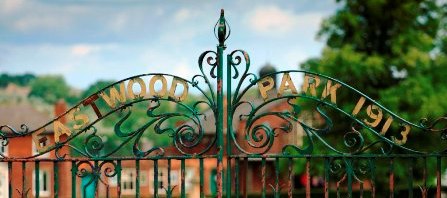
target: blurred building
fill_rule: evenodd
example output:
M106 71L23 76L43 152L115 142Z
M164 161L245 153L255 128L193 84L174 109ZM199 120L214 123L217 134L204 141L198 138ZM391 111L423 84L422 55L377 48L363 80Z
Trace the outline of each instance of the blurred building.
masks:
M40 155L37 151L36 146L30 134L22 137L10 138L7 145L2 144L1 151L2 154L11 158L18 157L26 157L39 155L31 159L36 159L34 163L16 162L12 162L10 168L12 169L8 172L8 162L0 162L0 198L4 197L8 197L9 192L8 181L11 181L13 192L11 192L14 197L32 197L36 195L36 187L41 197L54 197L53 187L56 182L60 189L58 193L60 197L69 197L71 186L71 177L58 177L58 181L55 182L54 175L71 175L71 162L59 162L43 160L41 162L39 159L49 158L56 159L55 152L53 151ZM31 131L52 120L54 116L64 113L67 109L66 103L62 101L57 102L54 106L54 112L50 113L45 111L38 110L30 103L26 101L22 101L14 104L0 104L0 119L3 123L7 124L13 128L21 131L16 132L24 132L25 128L21 127L25 120L30 132ZM54 144L53 131L48 128L42 135L47 137L47 144ZM39 166L39 185L36 184L36 166ZM60 153L69 153L68 148L62 148ZM21 94L21 92L16 92L12 91L11 94ZM8 86L7 90L14 89ZM66 122L62 118L61 122Z

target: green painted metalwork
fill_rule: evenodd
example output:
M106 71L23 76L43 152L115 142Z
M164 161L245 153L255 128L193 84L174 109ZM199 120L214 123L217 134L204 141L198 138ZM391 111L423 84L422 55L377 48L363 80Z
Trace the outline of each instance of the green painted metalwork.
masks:
M71 177L72 181L71 186L72 187L71 191L71 195L72 197L76 197L76 192L77 190L76 185L77 187L76 183L77 183L76 181L77 175L76 175L78 171L76 164L76 162L72 161L71 164ZM36 193L37 195L37 192Z
M40 163L41 162L37 161L35 163L35 170L34 172L36 180L35 189L35 196L38 197L39 197L40 191L40 178L39 180L40 176Z
M154 189L154 194L153 196L157 198L158 196L158 178L159 180L158 171L158 160L154 160L154 187L153 191Z
M54 193L54 197L59 197L59 169L58 164L55 160L55 162L53 162L53 171L54 177L53 175L54 181L54 188L53 186Z
M184 198L186 197L186 191L185 187L186 189L185 176L186 172L185 167L185 159L181 159L181 171L180 169L181 173L181 197Z
M6 125L0 126L0 139L5 147L11 139L32 136L33 141L42 130L51 128L62 118L70 118L76 121L69 133L63 128L56 133L54 143L40 149L38 154L27 156L15 156L0 154L0 163L7 163L9 177L8 196L27 196L28 192L34 192L36 197L41 196L40 189L39 172L47 162L53 165L53 197L62 196L60 181L69 176L61 175L64 162L71 162L71 194L76 198L79 186L81 197L88 197L87 188L93 189L97 197L100 185L106 186L106 196L116 197L127 196L124 187L133 189L136 197L150 195L142 185L146 185L148 176L142 175L153 170L153 196L180 197L190 197L186 184L190 164L198 163L199 196L215 195L219 197L247 196L254 193L258 196L266 197L295 196L298 192L309 198L317 186L311 186L313 166L321 166L324 170L319 177L323 180L321 190L326 198L335 194L341 197L363 196L368 190L373 197L388 190L390 197L399 196L401 185L395 183L396 165L400 159L409 161L407 173L407 193L409 197L417 196L416 187L421 183L422 195L429 196L428 160L436 160L436 196L440 197L442 191L441 184L442 162L446 157L445 146L433 145L417 149L405 144L407 135L415 133L437 136L441 140L447 139L446 117L432 120L422 119L417 123L406 120L350 85L328 76L310 71L294 70L273 72L261 77L251 72L249 53L238 49L224 55L226 47L225 41L229 38L231 31L223 10L213 30L218 42L215 51L205 51L198 57L199 74L189 79L162 73L151 73L134 76L116 82L98 91L43 126L32 130L24 123L19 130ZM98 123L114 116L118 117L112 131L106 132L120 140L119 146L109 148ZM143 149L143 141L149 133L171 138L171 147L154 146ZM339 89L352 95L355 109L345 109L338 105L333 97ZM140 116L143 121L129 131L124 130L129 119L142 104L147 107L145 116ZM342 133L333 130L336 125L328 112L336 113L353 126ZM189 103L184 101L187 96L176 96L176 85L183 85L183 93L192 88L201 98ZM283 137L294 132L293 127L302 129L304 133L302 145L285 141ZM131 92L133 84L146 88L146 84L140 84L146 77L150 79L149 88L153 92L149 97ZM35 185L33 190L27 186L26 169L27 162L34 163ZM211 173L207 164L211 161L215 164L217 188L215 192L208 192L213 181L205 182ZM305 110L317 113L323 124L314 125L301 118ZM295 186L295 169L301 161L304 182L299 190ZM95 113L95 119L84 121L73 114L89 108ZM250 178L257 177L261 188L250 192L248 171L258 170ZM21 164L20 187L12 183L16 163ZM268 97L266 93L278 82L269 80L282 75L281 87ZM292 86L290 76L305 79L301 91ZM135 165L135 174L123 175L123 168L129 166L128 162ZM398 134L386 134L391 123L398 123ZM172 171L180 171L180 182L172 181ZM101 108L94 104L102 98L109 108ZM386 188L380 187L378 179L389 178ZM116 193L109 193L112 181L116 182ZM422 168L422 182L416 181L419 176L415 172ZM46 158L42 155L54 151L55 158ZM330 141L328 136L339 134L337 141ZM156 82L162 82L162 88L157 90L153 87ZM126 156L118 155L123 149L132 153ZM164 166L167 166L167 179L162 178ZM418 168L417 159L424 159L423 166ZM382 169L387 169L386 175L377 176ZM176 109L162 109L166 105L176 106ZM302 104L312 104L314 108L309 110ZM144 165L152 161L153 165L150 170ZM59 139L58 133L65 133L66 138ZM269 108L276 105L281 105L287 108ZM380 125L372 124L370 120L378 121ZM80 139L81 145L71 144ZM212 126L204 124L213 119ZM281 167L281 162L286 162L286 168ZM168 80L172 81L170 89L167 85ZM164 188L164 192L159 192L158 188ZM358 114L361 108L364 115ZM383 162L382 168L376 165ZM79 185L78 180L86 182Z

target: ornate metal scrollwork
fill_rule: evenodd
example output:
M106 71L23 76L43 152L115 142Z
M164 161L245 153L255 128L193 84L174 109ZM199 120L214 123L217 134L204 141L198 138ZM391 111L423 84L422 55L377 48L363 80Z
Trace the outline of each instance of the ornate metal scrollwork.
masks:
M422 151L405 145L412 129L417 129L419 133L432 132L440 133L440 139L447 139L447 125L445 116L430 122L424 118L417 124L407 121L356 89L334 78L309 71L294 70L275 72L260 77L250 72L250 58L247 52L239 49L230 52L226 57L226 68L223 64L223 50L226 49L225 42L230 37L231 31L222 11L221 15L214 28L214 33L219 43L216 51L207 50L198 57L198 66L200 73L188 80L177 76L160 73L151 73L139 75L124 79L103 88L53 120L34 130L30 130L27 125L21 125L19 131L7 125L0 126L0 139L5 147L11 138L36 134L59 122L54 131L56 137L53 145L42 146L38 154L21 158L32 158L54 150L57 159L67 158L67 153L61 153L66 146L83 157L98 159L112 156L125 146L130 144L133 156L138 158L166 156L168 150L157 146L144 149L142 141L150 133L169 136L176 151L183 155L200 155L217 150L221 154L223 144L223 133L217 131L227 128L229 155L233 144L240 154L251 154L258 155L265 154L308 155L319 149L329 153L344 156L368 154L390 155L394 152L418 154L429 152L445 152L444 149L433 151ZM113 115L118 115L118 120L108 133L119 139L120 143L114 148L106 150L106 138L103 129L96 124ZM342 89L359 98L357 103L351 113L336 104L336 92ZM295 128L301 128L303 135L303 145L282 142L281 147L272 151L275 144L283 136L295 133ZM131 129L126 129L125 125L129 123L130 117L136 113L135 109L142 104L146 105L146 114L138 118L142 121ZM351 129L335 130L336 124L330 112L335 112L352 124ZM81 108L92 107L97 117L93 120L77 115ZM302 118L305 110L317 114L321 124L315 125ZM188 94L188 88L193 88L201 98L189 105L184 101ZM267 93L275 83L273 76L283 76L278 90L270 97ZM74 123L71 129L58 121L64 117L69 117ZM302 87L298 89L291 79L293 75L304 80ZM223 73L225 68L227 72L227 91L223 94ZM100 111L94 102L102 99L108 106ZM214 127L204 126L207 116L214 117ZM142 78L151 78L148 84L151 94L146 94L146 84ZM183 86L183 92L180 96L176 95L176 85ZM171 105L182 109L163 110L163 105ZM207 135L205 130L214 131L210 140L205 141ZM70 144L75 139L82 139L82 145ZM132 89L136 83L142 90L137 93ZM227 120L223 119L224 115L224 104L227 104ZM338 138L336 143L329 141L330 136ZM154 82L161 82L161 88L157 89ZM202 106L205 106L210 114L205 114ZM167 78L172 80L168 91ZM66 139L59 141L61 135L67 135ZM395 130L394 134L387 133L390 128ZM259 92L260 95L250 96L252 92ZM0 158L7 158L4 154L0 153ZM226 93L227 101L221 100ZM229 125L220 127L226 121ZM275 105L283 108L274 109Z

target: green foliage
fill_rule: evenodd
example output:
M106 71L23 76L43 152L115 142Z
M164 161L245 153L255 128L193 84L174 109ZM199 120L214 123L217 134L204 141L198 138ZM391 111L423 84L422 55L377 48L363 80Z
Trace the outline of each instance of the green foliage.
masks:
M326 39L327 46L324 50L321 57L308 60L300 66L304 69L321 73L338 78L367 94L381 103L388 108L411 121L416 122L425 117L433 118L443 116L447 109L447 102L444 98L447 94L447 84L445 84L445 77L447 73L447 57L441 51L445 49L445 42L446 20L447 6L430 0L423 1L419 0L391 1L362 1L347 0L339 2L343 4L336 14L325 20L320 31L319 36ZM344 104L352 104L351 95L339 91L337 95L337 103Z
M28 86L30 82L31 81L36 78L35 75L31 74L16 75L2 74L0 76L0 88L2 88L6 87L9 83L13 83L20 86Z
M85 99L86 98L92 94L116 82L112 80L99 80L91 85L86 89L82 92L81 97L81 99Z
M342 6L335 14L324 21L318 36L326 40L326 47L323 51L321 57L310 59L301 65L301 68L331 76L343 81L373 98L398 115L416 124L421 118L435 118L446 115L447 109L447 86L445 79L447 75L447 48L446 25L447 3L431 0L407 0L399 1L369 0L365 1L349 0L340 0ZM338 142L342 141L344 133L351 128L350 123L342 119L336 112L330 115L335 125L336 137L332 137ZM351 94L340 90L337 94L337 103L343 109L353 109L357 98L353 99ZM430 137L426 134L412 134L414 143L415 149L423 147L435 141L439 143L439 136L434 135ZM396 164L396 175L403 175L404 164ZM378 167L377 172L386 173L387 167ZM430 163L429 168L434 166ZM419 142L428 143L424 145Z
M123 119L129 111L127 110L120 110L102 119L96 126L101 128L98 132L105 142L106 146L103 152L106 153L110 152L119 146L124 145L115 155L118 156L133 156L132 152L135 138L124 144L125 139L127 138L119 137L115 134L115 126L119 120ZM124 121L119 130L126 134L130 134L134 131L139 129L158 117L148 117L148 107L154 105L154 102L146 101L133 104L130 108L131 113L129 117ZM142 150L154 147L162 147L173 146L173 139L170 135L175 132L173 130L169 130L159 134L154 129L156 122L143 132L143 135L138 144ZM173 113L181 113L192 114L186 108L171 101L160 100L160 106L155 109L152 113L155 115L159 115ZM100 80L89 86L86 90L81 93L81 97L84 99L100 90L113 84L116 81ZM164 129L175 129L177 124L185 121L185 118L173 117L165 121L160 127ZM104 115L113 109L106 104L104 100L100 97L95 103L100 110ZM200 98L191 94L181 103L191 108L195 102L199 101ZM76 139L72 143L75 147L82 148L87 134L86 134ZM118 86L114 87L119 90ZM127 102L131 102L129 98ZM95 117L95 115L91 115L91 117Z
M67 84L62 76L56 76L49 75L45 76L40 76L36 78L30 83L31 87L31 91L28 96L33 96L41 98L46 102L52 104L53 104L60 99L67 99L71 96L70 92L70 88Z

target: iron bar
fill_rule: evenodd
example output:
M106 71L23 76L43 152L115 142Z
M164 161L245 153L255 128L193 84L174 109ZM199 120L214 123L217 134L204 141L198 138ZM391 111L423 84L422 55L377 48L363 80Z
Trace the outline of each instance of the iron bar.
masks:
M227 73L227 77L226 82L227 80L226 91L227 98L226 113L227 117L226 122L227 122L226 129L226 156L231 155L231 137L233 132L232 131L232 116L233 114L231 108L232 110L232 106L231 101L232 101L231 80L231 56L227 54L227 65L226 69ZM227 158L227 166L226 171L227 169L226 178L226 197L229 198L231 197L231 167L231 158Z
M375 169L375 160L374 158L370 158L368 161L369 169L370 169L371 181L371 197L374 198L375 198L376 194L376 186Z
M22 186L21 191L20 193L22 198L26 197L25 190L26 192L26 177L25 179L26 174L25 169L26 171L26 166L25 162L20 163L22 164Z
M413 198L413 170L414 160L416 159L412 159L410 160L409 160L407 173L408 175L408 180L407 178L408 184L408 193L410 198Z
M200 197L203 198L205 197L204 188L204 162L203 158L198 159L200 160L199 164L200 168L199 166L200 176Z
M275 158L275 181L274 192L275 198L279 198L280 196L279 175L279 158Z
M436 157L436 196L437 198L441 198L441 157Z
M328 158L324 158L324 196L325 198L329 198L329 188L330 190L329 182L330 178L329 180L330 163L330 159Z
M181 197L184 198L186 197L185 182L185 161L183 158L181 161Z
M122 173L121 160L117 160L117 170L116 168L117 174L117 194L118 198L122 197L121 196L121 179Z
M154 190L153 188L154 193L154 195L153 193L154 198L158 198L158 187L159 189L158 184L159 180L158 165L158 160L154 160L154 181L153 179L154 185Z
M59 197L59 163L55 161L54 163L53 161L53 165L54 181L54 196L55 198Z
M311 196L311 184L310 167L310 158L306 158L306 174L305 172L306 178L306 198L310 198Z
M34 179L35 185L35 196L38 197L40 196L40 162L38 161L36 161L35 164L34 177L35 175Z
M261 170L262 184L262 197L265 198L266 196L266 158L262 158Z
M239 173L240 175L239 166L240 162L240 158L235 158L235 178L234 176L235 180L235 192L236 198L239 198L240 194L239 190L240 188Z
M348 197L350 198L352 197L352 193L353 177L353 163L351 158L347 158L345 161L346 165L347 179L348 184L347 185L348 193Z
M288 158L288 197L291 198L293 197L293 158Z
M389 186L390 194L390 198L394 198L394 158L390 158L389 165Z
M167 167L168 175L168 181L167 181L168 183L167 188L166 190L168 195L166 196L171 197L172 197L172 192L173 194L171 184L171 170L172 172L171 165L171 159L168 159L167 163L168 163Z
M77 189L76 188L77 184L76 180L78 169L76 163L77 162L72 161L71 164L71 188L72 186L71 191L71 197L76 198L76 193Z
M8 193L9 195L7 196L11 198L12 196L13 189L12 186L12 161L8 161Z
M140 162L138 158L136 161L135 159L136 173L136 179L135 177L136 183L136 197L140 197L141 196L140 193L140 177L141 179L140 174Z

